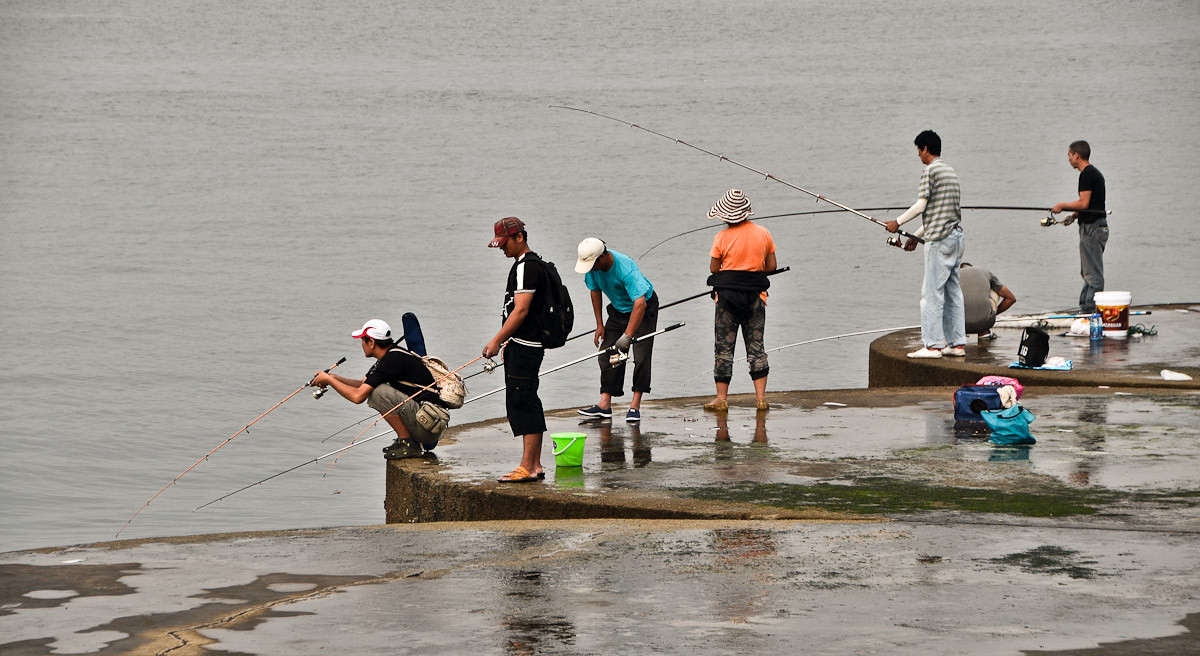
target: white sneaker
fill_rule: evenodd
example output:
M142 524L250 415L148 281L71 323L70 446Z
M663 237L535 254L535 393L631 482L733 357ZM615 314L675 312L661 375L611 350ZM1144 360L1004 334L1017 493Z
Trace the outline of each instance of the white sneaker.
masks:
M922 348L920 350L908 353L906 357L917 359L933 359L942 357L942 351L936 349Z
M942 356L961 357L965 357L965 350L963 346L952 346L941 349Z

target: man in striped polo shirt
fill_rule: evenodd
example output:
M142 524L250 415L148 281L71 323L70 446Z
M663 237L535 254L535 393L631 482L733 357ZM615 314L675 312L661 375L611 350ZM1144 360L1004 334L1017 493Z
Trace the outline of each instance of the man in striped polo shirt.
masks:
M894 234L904 223L922 214L922 227L915 233L926 241L924 278L921 303L921 331L923 348L907 354L909 358L939 358L945 356L963 357L966 340L964 302L959 280L959 268L965 247L961 223L961 193L956 172L941 159L941 139L934 131L926 130L919 134L914 141L920 159L926 166L920 181L917 202L896 219L886 223L887 229ZM917 241L910 238L903 248L914 251Z

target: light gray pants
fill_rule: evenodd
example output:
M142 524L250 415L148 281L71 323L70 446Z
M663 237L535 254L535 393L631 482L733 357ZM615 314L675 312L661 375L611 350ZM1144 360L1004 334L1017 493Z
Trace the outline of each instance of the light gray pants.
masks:
M387 383L383 383L372 390L368 400L368 405L382 414L396 408L394 413L398 416L413 440L422 444L427 449L432 449L437 443L449 419L448 411L431 403L419 403L407 400L408 396ZM421 422L422 413L427 417L431 415L443 419L432 430Z
M1090 313L1095 311L1094 293L1104 290L1104 276L1103 255L1109 235L1109 228L1106 221L1100 221L1095 223L1079 225L1079 247L1081 266L1081 276L1084 282L1080 296L1079 304L1082 313Z

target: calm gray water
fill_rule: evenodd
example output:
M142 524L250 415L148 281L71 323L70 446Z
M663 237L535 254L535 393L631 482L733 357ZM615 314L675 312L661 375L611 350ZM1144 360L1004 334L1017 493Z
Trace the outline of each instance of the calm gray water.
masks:
M507 260L486 246L494 219L511 214L527 220L534 249L559 263L588 324L586 290L569 267L577 241L593 235L634 256L665 237L706 224L705 211L729 186L745 188L759 216L823 207L804 194L652 135L549 105L561 103L604 112L695 143L852 206L909 205L921 171L911 139L926 127L943 135L944 157L961 175L965 204L1048 205L1075 197L1076 174L1066 162L1066 144L1084 137L1108 182L1112 235L1107 256L1109 288L1131 290L1136 302L1196 301L1196 162L1200 157L1200 4L1193 2L723 2L448 2L435 3L3 2L0 6L0 427L0 550L109 539L146 499L200 457L341 356L345 375L359 376L369 365L348 333L368 319L420 315L431 350L456 367L477 355L496 328ZM370 413L331 395L316 402L304 391L198 467L143 512L122 537L382 522L382 439L351 452L325 476L322 462L193 514L196 505L345 444L361 425L322 444L324 438ZM766 221L791 272L775 280L769 312L768 347L839 333L917 323L921 260L884 246L884 231L850 214ZM1080 288L1075 231L1037 226L1038 213L971 212L965 218L969 260L992 268L1020 299L1016 312L1069 308ZM689 322L657 347L654 397L709 394L711 360L711 307L703 299L664 312L663 322ZM860 387L866 384L866 336L791 349L771 355L773 389ZM640 261L665 303L703 290L711 230L670 241ZM590 364L545 378L542 397L549 408L590 404L598 382ZM497 394L454 413L456 423L502 415L503 397ZM581 340L546 357L551 366L586 353ZM472 379L476 394L503 384L496 375ZM752 389L740 368L733 391Z

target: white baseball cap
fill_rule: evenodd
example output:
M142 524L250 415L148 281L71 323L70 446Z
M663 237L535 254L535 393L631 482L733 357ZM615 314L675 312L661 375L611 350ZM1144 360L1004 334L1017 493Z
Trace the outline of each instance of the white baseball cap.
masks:
M593 269L596 259L605 252L606 248L605 243L601 240L597 238L585 238L578 246L578 259L574 270L578 273L587 273Z
M385 321L374 319L365 323L361 329L352 333L351 337L357 339L365 337L369 337L375 340L382 340L391 339L391 328Z

